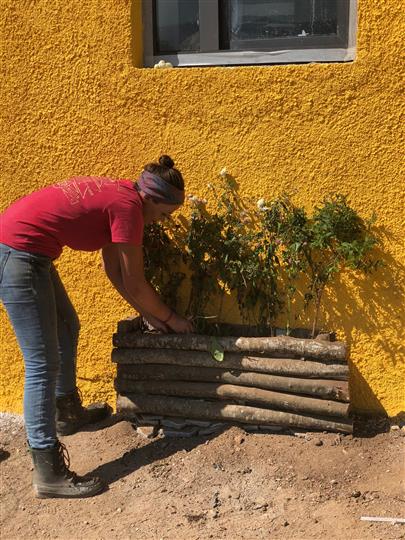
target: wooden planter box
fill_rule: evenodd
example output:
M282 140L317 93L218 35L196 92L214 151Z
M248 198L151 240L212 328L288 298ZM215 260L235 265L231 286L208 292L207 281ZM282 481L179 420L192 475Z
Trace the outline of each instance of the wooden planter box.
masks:
M129 417L142 413L195 419L259 425L278 425L287 428L352 433L353 426L349 413L350 404L348 382L347 348L343 342L325 340L325 336L314 339L286 336L246 336L242 326L236 327L240 337L230 335L212 336L193 334L189 335L145 333L141 331L139 317L118 322L117 332L113 337L112 361L118 365L115 386L117 393L117 412ZM220 347L224 352L224 359L220 363L213 358L212 351ZM232 326L224 324L224 329L228 334Z

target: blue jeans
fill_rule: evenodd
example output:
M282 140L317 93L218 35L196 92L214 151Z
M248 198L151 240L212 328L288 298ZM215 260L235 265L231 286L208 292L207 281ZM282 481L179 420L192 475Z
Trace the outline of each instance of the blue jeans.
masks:
M57 439L55 419L56 398L74 392L76 387L76 357L79 331L80 327L78 318L51 259L45 256L19 251L0 243L0 297L7 311L23 355L25 366L24 405L24 417L28 440L32 448L43 449L53 447Z

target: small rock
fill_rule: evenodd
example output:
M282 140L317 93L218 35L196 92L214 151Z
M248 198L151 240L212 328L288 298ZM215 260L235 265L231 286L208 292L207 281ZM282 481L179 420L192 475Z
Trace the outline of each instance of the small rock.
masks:
M361 492L358 490L354 490L351 494L350 496L354 498L357 498L361 496Z
M256 501L253 506L253 510L262 510L263 512L267 511L269 505L267 502L261 501Z
M314 441L314 445L319 447L322 446L323 446L323 441L320 439L315 439Z
M136 430L137 433L141 436L149 439L154 438L157 434L157 426L155 425L148 426L144 425L146 426L138 426Z
M337 485L338 483L338 481L334 479L333 479L329 482L333 485Z
M219 498L219 492L215 492L213 496L212 503L212 507L215 508L219 507L221 504L221 502Z
M289 523L286 519L283 523L283 525L284 527L289 526Z
M122 511L122 508L118 507L120 508L117 508L116 512L119 513L123 512Z
M219 512L218 508L214 508L210 510L209 509L208 516L211 517L213 519L215 519L219 517Z
M396 431L400 430L400 427L397 425L392 425L390 429L392 431Z

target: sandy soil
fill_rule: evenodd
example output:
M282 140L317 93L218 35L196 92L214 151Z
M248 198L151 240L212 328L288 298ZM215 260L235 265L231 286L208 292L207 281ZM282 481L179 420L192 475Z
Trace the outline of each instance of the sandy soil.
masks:
M404 428L376 434L366 430L361 437L343 436L327 433L298 436L275 434L248 434L238 427L230 427L215 436L184 439L157 438L149 440L138 435L130 422L114 417L96 430L78 433L63 440L70 452L72 469L79 473L95 472L108 481L110 489L96 497L79 500L40 500L33 497L31 487L31 463L20 418L3 414L0 423L0 446L5 450L1 462L1 538L5 540L29 538L82 539L216 539L405 539L405 525L363 522L361 516L405 517L404 468Z

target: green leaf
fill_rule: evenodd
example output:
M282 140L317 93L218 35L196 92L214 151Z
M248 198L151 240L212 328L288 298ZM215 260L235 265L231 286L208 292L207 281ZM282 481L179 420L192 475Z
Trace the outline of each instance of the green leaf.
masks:
M215 338L216 337L213 337L210 342L210 352L214 360L221 362L224 360L224 350L222 347Z

